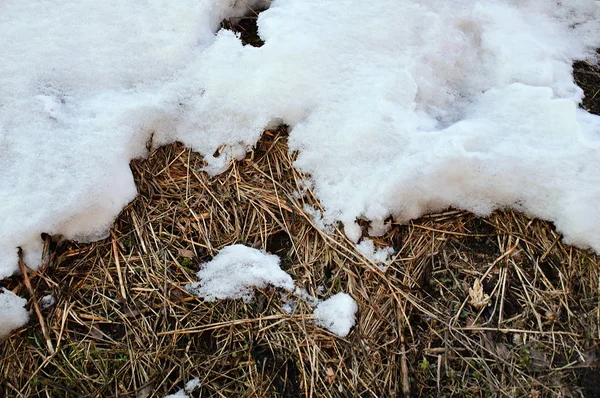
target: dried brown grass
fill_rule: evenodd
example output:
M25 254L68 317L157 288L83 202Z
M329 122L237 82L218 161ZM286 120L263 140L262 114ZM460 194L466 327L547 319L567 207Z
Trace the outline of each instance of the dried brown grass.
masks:
M254 152L214 179L198 171L203 158L178 144L155 150L148 159L131 164L141 195L122 212L108 240L86 245L48 240L48 266L29 275L34 295L30 297L21 277L12 278L11 289L30 298L53 294L58 302L1 345L1 387L6 396L163 396L180 388L187 379L201 377L201 396L291 396L322 397L427 395L431 396L582 396L596 389L600 305L598 299L600 268L597 256L563 245L550 224L509 211L497 212L487 219L453 209L402 225L393 224L389 233L375 241L380 246L393 246L398 253L385 272L362 256L340 231L328 236L314 227L302 205L319 206L311 192L299 200L294 197L302 177L293 169L284 129L266 132ZM300 302L292 315L283 311L279 292L271 288L257 292L253 303L228 300L207 304L181 288L193 280L199 263L211 259L221 247L238 242L281 255L283 268L312 294L324 298L341 291L351 294L359 304L358 324L345 340L313 325L308 306ZM469 291L478 277L491 300L489 306L478 308L470 304ZM53 350L46 343L41 320Z

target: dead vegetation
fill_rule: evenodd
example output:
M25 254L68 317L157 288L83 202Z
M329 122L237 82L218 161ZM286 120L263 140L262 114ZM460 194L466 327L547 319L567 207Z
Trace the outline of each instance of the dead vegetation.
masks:
M285 128L267 132L251 155L214 179L198 171L203 158L178 144L154 151L148 159L131 164L141 195L122 212L108 240L88 245L48 241L50 255L47 267L29 275L34 295L30 295L21 277L13 277L9 288L29 298L53 294L58 302L3 343L0 376L5 396L163 396L182 387L186 380L199 376L202 384L200 396L303 396L323 397L424 395L431 396L588 396L597 392L597 374L600 263L595 255L563 245L550 224L508 211L495 213L486 220L465 212L451 210L402 225L393 224L389 233L376 241L379 246L393 246L398 254L384 271L361 256L339 230L328 236L313 226L302 205L319 206L311 192L298 200L294 194L302 178L292 167L293 159L287 151ZM300 301L292 315L283 310L279 292L272 289L259 291L251 304L235 301L204 303L181 288L194 279L199 263L211 259L220 248L233 243L244 243L282 256L282 267L312 294L324 298L341 291L351 294L359 304L358 324L346 339L341 339L313 325L308 307Z
M551 224L510 211L499 211L486 218L455 210L427 216L406 225L393 224L388 234L375 240L379 247L393 246L397 254L384 270L363 257L338 229L330 236L315 228L302 206L320 207L311 191L301 198L293 193L303 190L302 177L292 168L293 156L288 153L286 128L266 132L254 151L215 179L199 172L203 159L179 144L161 148L131 166L140 194L120 215L109 238L93 244L77 244L47 237L44 268L29 274L30 291L22 277L14 276L7 287L34 303L46 294L53 294L57 303L33 316L29 326L16 332L0 346L0 395L13 397L161 397L182 388L186 380L199 376L202 386L196 397L393 397L397 396L524 397L600 397L599 349L600 341L600 264L597 255L564 245ZM190 295L181 287L192 281L200 263L211 259L222 247L237 242L281 255L283 268L313 295L324 299L339 291L351 294L359 305L357 325L345 340L313 325L308 306L300 301L291 315L282 309L281 293L273 289L258 290L252 303L228 300L208 304Z

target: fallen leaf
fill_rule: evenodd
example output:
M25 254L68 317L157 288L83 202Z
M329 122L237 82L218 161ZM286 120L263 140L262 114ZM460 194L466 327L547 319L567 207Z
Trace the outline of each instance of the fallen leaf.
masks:
M329 366L326 370L326 375L328 380L330 384L333 384L335 376L335 374L332 368L330 367Z
M477 278L474 283L472 288L469 288L470 304L474 307L478 309L482 308L486 306L490 303L490 299L489 295L484 293L483 288L481 284L479 279Z
M98 328L97 327L92 325L90 328L90 333L93 338L98 339L105 339L107 336Z
M191 258L195 257L195 253L193 251L186 249L178 249L178 252L179 256L187 258Z
M497 343L495 349L496 347L496 352L499 357L504 360L509 360L511 356L510 350L506 347L506 345L501 343Z

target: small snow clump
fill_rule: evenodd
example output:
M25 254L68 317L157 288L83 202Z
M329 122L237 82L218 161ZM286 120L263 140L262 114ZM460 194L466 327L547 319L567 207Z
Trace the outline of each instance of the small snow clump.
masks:
M333 333L341 337L347 336L350 330L355 325L355 315L358 309L357 304L351 296L345 293L339 293L320 303L314 311L314 315L316 320L317 325L327 329Z
M194 378L186 383L184 389L180 389L177 393L165 396L165 398L189 398L189 394L193 392L195 389L199 388L201 384L199 378Z
M394 254L394 250L392 247L380 248L376 247L371 239L366 238L356 245L358 251L371 261L377 264L383 264L388 262L390 257Z
M12 292L4 288L0 287L0 341L10 334L12 330L16 329L25 325L28 321L29 317L29 313L24 307L27 302L27 300L16 295Z
M44 295L40 300L40 305L42 309L46 309L54 305L56 301L53 295Z
M201 280L185 286L187 291L208 301L212 301L224 299L242 299L247 302L251 301L254 288L262 288L268 285L279 287L290 293L294 296L303 300L312 307L316 307L314 313L317 325L321 326L342 337L346 336L351 328L355 323L355 314L357 310L357 304L348 294L339 293L324 301L320 300L308 293L305 289L295 286L291 276L279 268L280 257L239 244L225 247L209 262L203 264L197 275ZM293 313L296 304L293 299L282 297L284 312Z
M293 291L295 286L291 276L280 269L280 260L278 256L269 254L260 250L238 244L225 247L209 262L202 264L201 269L197 274L200 280L185 287L188 291L203 298L207 301L213 301L223 299L242 299L247 302L252 299L253 288L263 288L269 285L282 288L288 291Z

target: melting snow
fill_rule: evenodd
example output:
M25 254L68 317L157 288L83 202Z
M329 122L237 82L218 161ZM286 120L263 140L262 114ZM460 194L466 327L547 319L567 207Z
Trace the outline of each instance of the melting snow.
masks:
M186 290L208 301L213 301L221 299L243 299L247 302L251 300L254 288L263 288L268 285L282 288L316 308L314 314L318 325L323 327L344 338L355 323L354 317L357 310L357 305L351 297L344 293L339 293L327 300L321 301L311 295L305 290L295 286L289 274L285 273L279 266L280 261L278 257L257 249L238 244L225 247L215 256L213 260L202 265L197 275L201 281L185 286ZM295 304L292 300L283 300L283 310L289 313L293 312Z
M358 244L356 246L359 252L360 252L368 259L375 263L380 264L384 264L388 262L390 258L394 253L394 249L391 247L381 248L377 248L374 243L371 239L365 238Z
M25 325L28 321L29 317L29 313L24 307L27 302L28 301L16 295L10 291L0 287L0 341L6 337L13 330Z
M333 333L341 337L347 336L350 330L355 325L355 315L358 309L356 302L347 293L337 293L337 294L320 303L314 311L315 318L318 325L327 329Z
M189 398L189 394L190 394L196 389L200 387L201 385L199 378L194 378L186 383L185 387L174 394L171 394L164 397L167 398Z
M201 281L185 286L188 291L208 301L212 301L224 299L237 299L241 298L248 302L252 299L254 288L263 288L270 285L290 291L294 289L293 279L279 267L279 257L240 244L225 247L209 262L203 264L197 275Z
M530 0L382 0L366 3L353 0L277 0L258 18L259 32L265 43L261 48L244 47L233 32L217 31L219 22L263 1L197 0L158 0L53 2L6 0L0 6L0 267L0 280L17 270L17 247L23 247L26 263L34 269L40 262L42 232L87 241L104 237L119 211L137 194L128 161L147 154L145 144L153 133L156 146L180 140L206 157L208 173L218 173L257 142L264 127L278 120L292 126L289 149L299 151L296 168L311 175L313 190L326 211L317 218L325 226L342 220L347 236L357 243L362 234L355 218L372 220L373 234L381 234L389 214L401 222L450 205L484 215L496 208L511 207L553 222L569 243L600 250L600 118L577 108L583 95L572 79L572 61L578 59L593 60L600 40L600 4L593 0L548 1ZM226 148L218 158L211 155L223 144Z
M50 295L44 295L40 300L40 305L42 309L46 309L51 307L55 304L56 300L55 300L54 296Z

